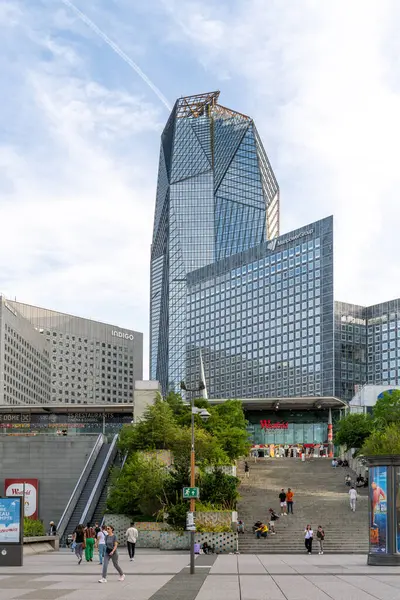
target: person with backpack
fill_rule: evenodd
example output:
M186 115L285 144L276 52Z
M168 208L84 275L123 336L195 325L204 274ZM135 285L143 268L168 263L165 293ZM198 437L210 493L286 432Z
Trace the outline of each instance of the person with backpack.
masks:
M96 535L95 530L88 522L85 532L85 539L84 543L85 549L85 558L87 562L92 562L93 560L94 548Z
M323 530L321 525L319 525L317 531L317 538L319 545L319 555L323 555L324 553L324 543L325 535L324 530Z

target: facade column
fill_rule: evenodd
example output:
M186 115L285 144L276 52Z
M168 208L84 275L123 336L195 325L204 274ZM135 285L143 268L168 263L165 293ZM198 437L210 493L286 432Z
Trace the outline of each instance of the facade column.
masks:
M328 456L329 458L333 458L334 454L333 449L334 451L333 440L333 431L332 416L332 412L331 408L329 408L328 421Z

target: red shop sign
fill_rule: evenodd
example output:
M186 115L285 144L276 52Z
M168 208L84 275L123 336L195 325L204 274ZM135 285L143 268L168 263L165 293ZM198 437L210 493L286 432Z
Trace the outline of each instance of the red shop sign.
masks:
M288 422L281 422L273 423L272 424L270 420L260 420L260 422L261 428L266 430L269 429L288 429Z

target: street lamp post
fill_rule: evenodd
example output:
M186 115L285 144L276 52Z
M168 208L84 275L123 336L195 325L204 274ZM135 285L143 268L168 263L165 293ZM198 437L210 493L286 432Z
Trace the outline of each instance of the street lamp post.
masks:
M203 381L200 381L197 388L188 388L183 380L180 385L181 390L189 392L190 396L191 420L191 445L190 468L190 487L195 488L195 439L194 418L195 414L199 414L201 418L205 421L211 416L208 411L204 409L199 409L194 406L194 394L202 391L205 389L205 385ZM195 532L195 528L190 531L190 574L195 574L195 554L194 550ZM190 511L194 516L195 508L195 498L190 498Z

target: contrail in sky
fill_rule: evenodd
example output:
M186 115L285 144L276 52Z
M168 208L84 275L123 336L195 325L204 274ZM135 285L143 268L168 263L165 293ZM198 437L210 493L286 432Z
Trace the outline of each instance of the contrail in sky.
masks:
M93 31L121 57L142 79L152 90L169 111L171 110L171 106L166 98L158 88L147 76L135 62L116 44L90 19L69 0L60 0L69 8Z

